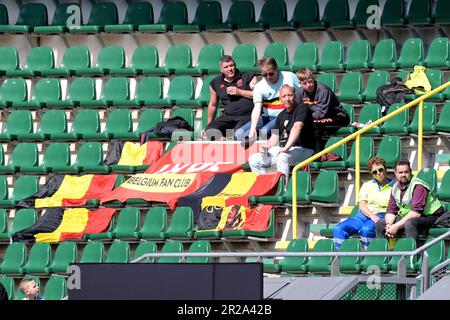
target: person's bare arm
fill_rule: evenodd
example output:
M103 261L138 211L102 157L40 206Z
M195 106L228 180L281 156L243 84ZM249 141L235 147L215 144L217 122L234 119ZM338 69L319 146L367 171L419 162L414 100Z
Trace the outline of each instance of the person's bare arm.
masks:
M419 213L414 211L410 211L409 213L400 220L397 222L387 226L386 229L387 234L393 236L401 229L404 228L405 225L409 220L418 218L422 215Z
M369 209L367 205L367 201L365 200L360 200L358 204L359 204L359 209L364 215L372 220L376 223L376 222L381 219Z
M249 136L250 138L255 137L257 136L256 127L257 129L257 124L261 115L262 109L262 102L258 102L254 104L254 108L253 108L251 116L251 125L249 133Z
M239 88L235 86L231 86L227 88L227 93L230 95L237 95L250 99L254 98L253 97L253 88L257 81L256 75L251 81L249 85L251 89L252 90L247 90L239 89Z
M207 121L207 125L211 123L214 120L216 113L218 105L218 102L219 98L216 92L210 87L209 89L210 91L210 98L208 106L208 112Z

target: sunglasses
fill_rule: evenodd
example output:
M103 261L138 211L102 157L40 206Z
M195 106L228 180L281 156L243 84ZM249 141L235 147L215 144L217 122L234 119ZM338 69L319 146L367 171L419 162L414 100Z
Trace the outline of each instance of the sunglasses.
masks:
M379 169L375 169L372 171L371 172L373 175L384 172L386 170L383 168L377 168Z
M273 72L268 72L270 73L265 73L261 74L263 78L264 77L273 76L276 74Z

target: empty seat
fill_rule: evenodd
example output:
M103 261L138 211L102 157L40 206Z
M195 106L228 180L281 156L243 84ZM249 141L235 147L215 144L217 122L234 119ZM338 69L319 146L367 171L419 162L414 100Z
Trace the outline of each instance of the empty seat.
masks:
M403 43L399 58L397 61L397 67L402 68L412 68L417 65L421 64L424 56L424 52L423 43L422 39L418 38L413 38L407 40Z
M210 253L211 251L211 246L208 240L196 240L191 244L189 248L188 253ZM206 257L199 256L195 257L187 257L186 262L189 263L210 263L212 259L211 257Z
M362 69L369 69L369 64L371 60L371 46L368 40L359 40L352 43L352 44L348 49L347 58L344 64L347 70Z
M366 166L367 162L370 158L374 156L374 142L373 138L369 137L364 137L363 135L360 139L360 165L363 169ZM349 157L346 160L346 165L351 168L355 167L356 151L356 141L355 141L352 146Z
M157 24L143 25L139 26L138 30L141 32L150 33L164 33L172 29L172 25L180 25L187 24L187 11L186 4L181 1L173 1L169 2L164 2Z
M104 30L105 25L114 25L118 23L118 14L116 5L112 2L96 2L93 6L87 23L86 25L76 26L69 26L70 33L76 34L83 33L98 33Z
M81 172L86 173L109 173L109 167L102 165L103 161L103 150L101 142L84 142L80 147L78 151L76 159L72 166L68 167L60 166L54 166L52 171L64 173L77 173Z
M321 30L325 28L324 22L320 20L319 10L319 6L317 0L299 0L295 8L294 7L294 12L291 21L295 26L301 29L310 30Z
M183 106L198 105L194 99L195 90L194 83L194 79L190 76L178 76L171 79L169 88L167 98L170 102L170 104L179 106Z
M436 105L431 102L425 102L423 106L423 133L436 133ZM418 118L419 108L417 105L414 115L413 119L411 123L408 127L408 131L411 133L418 133Z
M36 223L37 219L37 215L35 209L20 209L16 211L10 228L8 229L4 233L0 233L0 240L9 240L12 236L14 234L18 232L28 228L32 226ZM3 211L5 215L5 217L7 212Z
M341 81L338 94L339 94L339 101L353 101L360 102L362 101L363 83L363 78L361 72L346 72L344 76Z
M12 279L14 278L1 276L0 279L0 283L6 291L7 300L12 300L14 296L15 291L14 280Z
M384 26L401 26L405 25L406 21L404 17L405 13L405 5L403 0L386 0L381 16L381 24Z
M25 63L23 69L11 70L7 71L6 74L9 77L17 77L15 76L24 77L32 77L41 76L43 70L46 70L54 68L54 58L53 51L50 47L46 46L37 46L39 47L34 47L28 52Z
M196 64L192 68L180 69L175 70L176 74L193 74L198 75L220 73L219 66L219 60L224 54L223 48L221 44L209 44L202 47L199 54Z
M332 73L320 73L315 80L327 86L334 92L336 92L336 74Z
M450 46L448 38L435 38L431 43L428 49L427 55L423 62L423 65L430 68L436 68L434 67L441 68L450 67L450 58L449 54Z
M342 127L338 129L337 134L346 134L355 132L355 128L352 124L354 123L355 119L355 113L353 105L346 103L342 103L342 106L348 115L350 120L348 125L346 127ZM347 89L349 89L348 86Z
M27 171L34 173L45 173L52 172L55 167L59 167L70 166L70 149L68 143L55 142L48 145L45 151L42 162L38 167L28 168Z
M25 264L27 251L26 250L26 246L24 242L16 242L9 244L4 254L2 262L0 264L0 274L21 274L20 268Z
M339 257L340 267L340 271L344 273L349 272L358 272L359 270L358 266L361 261L361 257L353 256L349 256L345 257ZM354 238L350 238L344 240L340 248L339 252L360 252L361 248L360 243L360 239Z
M9 24L8 13L7 7L3 4L0 4L0 25L7 25Z
M329 41L323 48L323 49L318 67L320 71L338 70L342 70L344 66L344 47L342 41Z
M17 202L26 198L38 192L39 188L38 180L36 176L23 175L18 177L14 184L14 188L9 198L4 200L0 200L0 207L14 207Z
M220 2L216 1L203 1L198 4L194 18L191 24L174 24L172 27L172 31L177 32L197 32L204 31L208 25L218 24L222 22L222 14Z
M68 47L65 51L59 68L51 69L45 69L41 71L44 76L53 76L66 77L75 75L78 69L85 69L89 68L91 63L90 58L90 51L86 46L80 45Z
M303 271L312 272L330 272L330 265L332 261L333 257L331 256L326 257L309 257L308 261L304 265L300 266ZM334 252L335 248L334 243L332 239L319 239L315 244L312 252Z
M33 131L33 125L31 112L28 110L13 110L9 115L4 126L3 132L0 133L0 141L7 141L19 139L25 139L33 136L32 129Z
M244 43L238 45L234 47L232 54L234 60L238 69L241 71L259 72L259 68L256 66L257 60L257 53L255 45L251 43Z
M52 140L69 140L86 139L94 134L98 134L100 131L100 118L97 110L80 109L77 113L73 122L71 131L67 133L54 133L50 135Z
M81 257L79 263L102 263L104 260L104 244L101 242L95 241L91 241L86 244L86 245L83 250L83 252Z
M136 31L140 26L153 25L153 8L151 3L147 2L135 2L133 3L129 3L125 14L124 19L121 24L109 24L104 26L104 32L122 33L126 33Z
M48 281L45 287L45 289L43 295L43 299L46 300L61 300L67 297L67 288L66 279L63 277L51 277Z
M130 247L128 242L124 241L117 241L112 243L108 251L107 257L106 258L105 263L129 263L130 261Z
M384 122L381 128L382 132L384 133L388 133L405 134L408 132L409 114L409 110L407 109L394 117ZM393 112L399 108L403 106L403 104L401 103L396 103L392 105L391 105L388 110L388 114L392 113Z
M166 241L163 247L160 252L161 253L183 253L183 245L181 241L175 240L173 241ZM181 256L179 257L160 257L157 262L160 263L177 263L181 262L182 258Z
M397 65L397 51L395 41L392 39L383 39L377 43L376 48L375 46L373 57L370 66L376 69L387 69L389 70L396 69Z
M384 136L379 145L376 156L380 157L384 159L387 167L390 168L394 168L397 161L401 160L401 142L400 137L396 136Z
M69 25L77 22L77 19L74 19L73 15L78 12L81 12L80 4L73 3L59 3L56 8L53 17L51 25L39 26L34 27L33 33L38 34L59 34L64 33L69 31ZM81 16L79 19L81 24Z
M41 274L45 273L45 268L49 266L52 258L51 253L51 248L49 243L35 243L32 247L29 254L28 259L24 266L20 268L21 273L30 273Z
M269 57L273 57L275 60L279 69L279 70L286 71L291 70L291 66L289 64L289 58L287 46L285 42L273 42L269 44L268 44L264 51L264 56Z
M108 74L111 69L121 69L125 67L125 52L123 46L113 45L109 45L102 48L99 53L97 59L95 66L90 68L81 68L81 67L76 70L76 75L81 76L91 76L93 75L100 76Z
M374 122L382 117L381 106L377 103L371 103L369 104L365 104L360 111L358 122L361 124L367 124L367 125ZM366 134L379 134L381 133L381 129L377 125L376 127L372 128L367 131L366 130Z
M157 48L153 45L144 45L136 48L131 59L129 66L126 68L114 68L109 71L113 75L128 75L126 76L145 75L151 73L151 71L159 66L159 57Z
M282 271L291 273L296 272L303 271L301 267L308 261L308 257L285 257L278 263L280 264L271 266L267 261L264 265L266 269L272 269L275 271ZM285 252L296 252L301 253L308 252L308 243L307 239L292 239L287 247Z
M166 54L164 62L162 66L147 70L148 74L169 75L173 74L177 72L177 70L183 70L188 69L192 67L192 57L191 48L187 45L180 44L182 45L174 45L169 48Z
M11 78L5 80L2 84L0 95L0 105L4 107L12 107L13 105L27 101L27 95L28 97L27 88L27 84L23 78Z
M38 151L36 143L18 143L12 153L8 164L0 167L0 174L12 174L16 172L31 172L27 170L34 168L38 166Z
M95 100L96 96L96 87L94 78L84 77L76 77L72 82L69 87L65 102L67 100L71 106L75 107L79 106L86 107L93 106L97 106L98 102Z
M67 269L70 263L75 263L77 259L77 246L75 242L66 241L59 244L55 252L54 258L50 266L46 267L45 270L46 273L67 273Z
M412 251L416 250L416 243L415 239L411 238L400 238L402 239L398 239L393 250L393 252L399 252ZM401 256L392 256L389 261L388 264L388 268L392 271L397 271L397 265L401 258ZM405 256L406 267L408 271L415 271L414 265L416 261L416 260L415 256Z
M337 172L333 170L327 171L321 171L317 177L315 183L313 191L311 192L310 199L312 202L331 203L335 203L339 202L339 186L338 181L339 181L338 177Z
M418 26L431 25L432 23L431 15L432 11L432 0L412 0L409 7L408 13L405 18L407 20L408 24L414 26Z
M11 70L15 70L19 68L19 60L18 53L16 48L11 46L1 46L0 49L0 55L2 58L0 62L0 75L5 75L7 71Z
M353 17L352 20L353 21L355 26L359 28L367 28L367 22L372 15L373 15L373 11L367 9L371 6L375 6L379 7L379 3L378 0L359 0L356 6L355 12Z
M359 266L359 270L366 272L369 268L373 268L373 266L379 267L381 271L387 271L387 267L388 257L386 256L365 256ZM376 238L371 241L368 246L367 252L387 252L389 247L388 240L385 238Z
M447 1L443 0L439 0L436 5L433 17L434 19L434 23L437 25L443 25L445 26L450 24L450 3Z
M349 7L347 0L331 0L325 5L324 13L321 20L324 22L327 27L335 29L349 28L353 28L353 22L350 18Z
M155 242L147 241L145 242L141 242L137 247L134 254L134 260L144 255L145 254L153 253L157 253L157 246ZM155 260L155 258L148 258L146 259L141 261L141 263L153 263Z
M163 121L163 114L161 110L157 109L147 109L142 111L140 115L139 120L137 127L135 131L135 135L138 137L143 133L157 125L159 123Z
M93 240L104 239L111 239L115 238L119 239L134 238L137 231L138 231L140 223L140 212L138 208L127 207L122 209L119 213L117 221L112 231L100 233L90 234L86 234L86 238Z
M316 42L304 42L299 44L295 50L291 67L291 71L295 72L302 68L308 68L313 71L317 71L318 57L318 50Z
M175 239L176 238L180 238L189 239L193 238L193 227L194 221L193 212L190 207L177 207L172 215L169 227L167 229L165 234L167 238Z
M42 140L53 139L57 136L62 137L66 134L66 138L70 138L70 134L67 133L68 126L66 113L62 110L47 110L42 116L40 123L39 128L35 135L31 135L31 139L38 140Z
M161 107L170 105L169 99L163 97L163 88L161 78L157 77L143 77L139 82L137 86L134 100L138 105L143 106L157 106Z
M206 30L216 32L230 32L237 29L239 25L250 24L255 22L255 12L253 2L244 0L240 1L233 2L229 10L227 19L224 23L212 24L206 25Z
M99 100L103 105L108 107L113 106L136 106L134 100L130 100L130 91L128 79L124 77L115 77L108 80L105 84L103 88L101 96Z
M136 238L137 237L144 239L164 239L167 227L167 213L165 208L161 207L153 207L148 210L146 215L144 219L144 223L142 227L138 232L134 234Z
M445 242L442 240L436 243L427 249L426 250L426 251L428 255L428 267L430 270L446 260L445 249ZM423 256L421 255L419 259L415 262L414 267L415 271L421 271L423 260ZM433 240L433 238L429 238L426 242L427 243Z
M27 33L32 32L35 26L44 26L48 24L47 9L45 4L41 3L25 3L20 9L19 15L15 25L0 25L0 33Z
M375 72L371 72L367 81L365 89L363 93L363 99L366 101L376 101L376 95L377 89L381 86L386 84L390 81L390 77L388 72L386 71L373 71Z
M263 4L260 15L259 20L255 23L243 23L237 26L237 29L243 31L261 31L270 28L271 24L277 24L282 23L287 21L286 5L283 0L268 0Z
M429 168L424 168L417 173L417 178L418 178L426 182L431 188L431 190L429 191L436 192L437 188L437 174L435 169Z
M13 107L19 109L36 109L55 106L59 105L61 101L61 89L60 80L53 78L44 78L37 81L37 82L34 88L33 93L29 101L13 103Z

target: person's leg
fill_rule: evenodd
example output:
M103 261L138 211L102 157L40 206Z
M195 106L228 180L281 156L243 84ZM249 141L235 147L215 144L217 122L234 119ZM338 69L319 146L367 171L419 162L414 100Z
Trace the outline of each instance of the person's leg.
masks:
M262 155L264 154L258 153L252 154L249 158L249 164L252 172L262 173L266 173L274 171L274 162L276 162L277 156L277 152L276 152L280 147L276 146L271 148L268 151L268 156Z
M282 172L286 177L286 181L288 180L290 172L290 167L303 161L310 157L314 154L314 150L306 148L300 147L292 147L289 152L284 152L278 155L277 160L277 171Z
M376 222L375 228L376 238L384 238L385 236L386 223L384 219Z
M357 232L363 226L363 222L359 219L356 217L349 217L349 218L337 224L335 228L333 230L333 235L336 249L340 249L342 243L347 239L353 234Z
M408 220L405 224L404 227L405 236L410 238L414 238L417 241L420 233L424 233L428 231L428 229L432 227L438 216L432 215L430 216L421 216L421 217Z
M271 135L271 130L274 129L276 121L276 117L262 117L262 122L260 126L258 127L257 128L259 132L259 137L266 139L269 139Z
M375 222L371 219L366 217L367 218L359 232L359 233L361 237L362 245L367 251L367 248L370 242L376 237L376 234L375 230L376 226ZM380 213L376 215L383 220L384 218L384 214Z
M235 132L235 136L236 140L241 141L242 141L248 136L251 126L251 121L248 121L248 122L239 127ZM263 124L261 116L260 119L258 121L257 128Z
M226 131L226 129L231 129L233 128L235 124L235 119L234 121L231 117L223 115L215 119L209 124L206 126L205 131L206 137L209 139L220 140L218 136L218 132L216 131L220 131L222 138L225 137Z

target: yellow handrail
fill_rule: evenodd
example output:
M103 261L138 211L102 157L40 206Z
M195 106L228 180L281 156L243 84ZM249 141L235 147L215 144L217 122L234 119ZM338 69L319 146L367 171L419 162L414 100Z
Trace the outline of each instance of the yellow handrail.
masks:
M297 171L301 168L308 165L310 163L338 147L351 140L356 139L356 146L355 150L356 154L355 159L355 193L358 197L360 182L360 163L359 158L360 136L372 128L381 124L387 120L393 117L419 103L418 134L418 170L422 169L423 161L422 163L423 139L423 101L436 94L444 90L448 87L450 87L450 81L410 102L401 107L389 114L375 121L371 124L346 137L298 164L293 168L292 175L292 213L293 235L293 239L296 239L298 234L297 229Z

